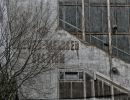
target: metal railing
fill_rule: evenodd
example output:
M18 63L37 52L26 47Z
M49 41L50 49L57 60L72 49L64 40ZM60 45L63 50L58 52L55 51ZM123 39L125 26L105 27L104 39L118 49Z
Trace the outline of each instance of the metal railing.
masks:
M61 19L59 19L59 21L75 29L78 31L82 32L82 30L79 28L71 24L69 22L67 22ZM130 53L127 52L113 45L112 45L112 49L114 49L117 50L117 52L121 52L123 54L130 57ZM97 37L90 33L90 37L92 39L91 41L89 41L89 44L91 44L91 41L93 41L93 39L92 38L94 38L96 40L102 43L106 43L105 41L102 40L103 40ZM97 45L95 44L95 45ZM87 34L88 35L88 34ZM86 42L86 41L85 41ZM88 41L87 41L88 42ZM118 57L118 56L117 57Z

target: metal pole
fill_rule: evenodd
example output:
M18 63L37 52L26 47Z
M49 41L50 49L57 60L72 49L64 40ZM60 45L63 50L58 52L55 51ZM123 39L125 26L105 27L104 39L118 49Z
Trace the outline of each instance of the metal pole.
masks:
M110 0L107 0L107 11L108 17L107 15L108 25L108 29L109 43L109 56L110 70L110 77L112 80L112 75L111 71L112 67L112 43L111 30L111 26L110 13ZM113 96L112 99L113 100L114 100Z
M109 43L109 56L110 70L110 78L112 78L112 72L111 74L112 64L112 45L111 41L112 43L111 34L111 28L110 15L110 0L107 0L107 12L108 16L107 14L108 25L108 29Z
M85 40L85 14L84 11L85 13L85 8L84 3L85 5L84 0L82 0L82 38L85 42L86 38Z

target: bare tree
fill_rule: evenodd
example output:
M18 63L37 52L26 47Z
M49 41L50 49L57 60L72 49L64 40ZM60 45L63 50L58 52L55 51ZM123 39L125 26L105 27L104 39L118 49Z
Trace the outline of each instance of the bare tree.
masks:
M7 12L7 20L6 18L7 23L6 27L2 33L1 31L1 43L3 43L4 49L1 49L0 56L0 60L1 64L0 69L0 100L13 100L18 90L24 82L30 78L32 78L41 73L50 69L51 69L50 65L60 54L60 60L62 57L62 61L64 60L63 57L64 53L62 51L62 47L64 47L64 45L58 44L58 41L54 46L52 42L51 35L48 40L46 38L55 21L56 21L56 17L50 24L50 20L49 18L51 13L49 10L49 5L46 5L46 7L43 7L43 2L40 2L41 5L35 5L31 4L27 6L23 5L24 6L19 6L19 2L16 2L19 0L10 0L6 2ZM6 10L5 6L4 6L0 8L0 13L4 13ZM4 16L0 16L1 22L3 17ZM60 61L59 59L56 61Z

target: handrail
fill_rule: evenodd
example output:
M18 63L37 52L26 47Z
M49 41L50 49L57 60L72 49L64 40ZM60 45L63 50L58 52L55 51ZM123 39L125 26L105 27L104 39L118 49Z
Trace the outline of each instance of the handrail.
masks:
M98 72L94 72L94 76L97 78L100 78L105 81L106 79L106 82L113 84L112 85L117 87L123 90L128 92L130 95L130 90L126 87L122 86L122 85L115 81L110 79L110 77L108 77L103 74Z
M95 36L91 35L91 37L93 37L99 41L103 42L104 44L104 41L99 38Z
M71 72L76 71L81 72L79 71L83 72L82 71L88 74L88 76L89 74L91 78L95 80L98 79L104 80L103 81L113 85L114 86L118 88L119 88L125 92L128 92L126 93L130 94L130 90L124 86L123 87L120 83L119 85L119 82L109 79L111 78L109 77L108 76L96 71L91 71L86 68L79 68L75 67L77 68L68 67L66 68L58 68L59 71L71 71L69 72L73 71Z
M113 45L112 46L112 47L125 54L129 56L130 56L130 54L124 51ZM91 35L91 37L93 37L98 40L104 43L105 42L97 37Z
M64 23L65 23L70 26L71 26L76 29L82 32L82 30L71 24L59 18L59 20L63 22Z
M82 32L82 30L75 26L59 18L60 21L76 29ZM123 50L113 45L112 44L112 48L113 48L129 56L130 56L130 54ZM104 41L97 37L92 35L91 33L91 37L92 37L103 43L106 43Z

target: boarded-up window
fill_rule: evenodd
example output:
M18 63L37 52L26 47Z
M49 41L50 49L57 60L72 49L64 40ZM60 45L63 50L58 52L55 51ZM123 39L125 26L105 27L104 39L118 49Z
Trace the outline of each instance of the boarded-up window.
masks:
M96 79L95 82L95 97L100 98L111 98L111 87L106 83L105 82L98 79Z
M60 96L60 98L64 99L69 98L71 98L71 83L69 82L60 82L59 86L60 90L59 88Z
M62 99L72 99L72 98L76 99L80 99L84 98L84 83L83 76L83 72L60 72L59 79L60 77L59 92L60 90L59 95L61 96L58 96Z
M84 93L83 82L60 82L59 88L60 94L60 98L63 99L68 99L72 98L79 99L84 98Z
M92 90L91 80L86 80L86 98L92 98L92 91L91 88Z
M87 74L85 74L85 76L86 80L85 78L86 84L86 98L92 98L92 90L90 89L92 89L91 76Z
M81 99L85 96L84 95L83 89L84 91L83 86L83 82L73 82L72 85L72 98L80 98L78 99L82 98Z
M111 87L105 83L104 84L103 91L104 89L103 93L104 91L104 97L107 98L111 98Z
M96 79L95 82L95 97L100 98L104 97L103 96L103 92L102 83L100 80Z

